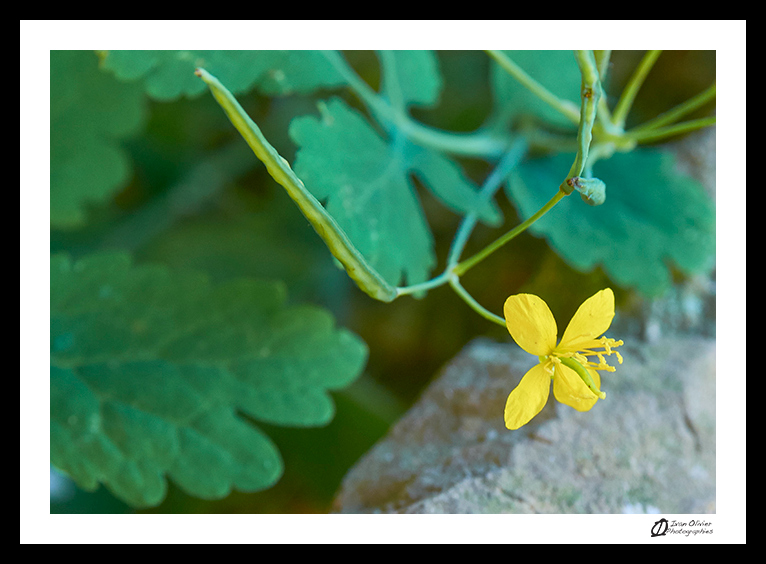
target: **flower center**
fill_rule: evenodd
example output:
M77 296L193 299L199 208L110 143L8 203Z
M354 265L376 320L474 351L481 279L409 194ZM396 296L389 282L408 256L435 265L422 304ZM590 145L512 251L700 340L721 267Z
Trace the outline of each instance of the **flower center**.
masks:
M622 365L623 359L619 352L611 350L624 344L620 341L602 336L601 338L577 343L574 351L568 347L565 351L554 350L551 354L545 357L540 357L541 362L547 361L549 363L546 367L553 378L553 369L557 361L576 372L590 390L601 399L605 399L605 393L599 390L588 370L602 370L614 372L615 368L607 364L604 357L613 354L617 356L618 363ZM589 357L596 357L598 362L589 359ZM605 350L594 350L601 347Z

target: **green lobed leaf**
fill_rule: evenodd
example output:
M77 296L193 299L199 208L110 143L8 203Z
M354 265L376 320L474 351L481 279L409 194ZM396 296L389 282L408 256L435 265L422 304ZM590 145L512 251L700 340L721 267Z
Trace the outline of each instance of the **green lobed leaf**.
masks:
M390 143L379 135L360 114L336 97L320 107L323 116L319 119L309 116L295 118L290 127L290 136L299 147L293 168L314 196L322 202L371 265L392 285L397 285L404 277L410 285L424 281L435 263L433 239L409 173L414 172L439 199L449 207L463 213L477 205L476 191L453 162L441 155L400 138ZM486 205L480 218L488 222L496 222L498 216L494 207Z
M307 93L321 87L330 88L345 84L344 80L321 53L317 51L240 50L212 51L155 50L131 51L100 51L103 68L113 72L118 79L129 81L142 79L147 94L157 100L173 100L182 95L197 96L206 90L206 85L193 74L197 67L203 67L222 81L233 94L244 92L256 87L266 95L280 95L294 93Z
M572 50L518 51L502 51L530 76L559 98L571 101L578 107L580 106L580 91L581 75ZM523 115L530 115L552 125L572 127L572 123L560 113L541 100L495 62L491 66L491 81L497 113L503 121L510 122Z
M586 272L599 264L617 284L634 287L646 295L658 295L671 285L670 263L686 273L707 272L715 265L715 209L712 201L697 181L678 172L672 154L652 149L637 149L630 153L618 153L609 159L596 164L593 174L606 183L606 202L597 208L585 204L576 193L564 199L530 228L534 232L542 234L556 252L574 268ZM561 181L561 171L568 168L574 156L564 154L525 162L512 174L507 187L509 198L516 204L522 218L528 218L544 205L556 191Z
M424 281L435 263L433 239L410 175L414 173L445 206L458 213L464 214L480 206L479 218L492 225L500 222L500 213L493 203L479 203L477 186L463 174L458 164L438 151L411 142L391 123L379 124L390 130L386 138L382 137L362 115L337 97L319 105L321 117L304 116L293 119L289 132L291 138L299 147L293 169L314 196L321 201L372 266L393 286L405 279L409 285ZM435 55L429 51L398 51L380 53L383 73L382 91L394 106L403 109L412 104L431 105L437 100L441 87L441 79Z
M145 99L139 87L122 83L99 70L95 54L90 51L51 51L51 113L50 158L51 174L50 197L50 221L54 228L73 228L82 225L86 219L86 205L104 202L128 183L131 170L130 162L119 144L120 140L138 131L145 119Z
M334 405L328 391L346 386L359 375L366 361L366 345L349 331L335 327L330 313L313 306L288 306L282 284L244 279L213 286L201 274L145 265L133 265L127 254L103 253L72 262L67 255L51 256L51 462L88 491L103 483L116 495L137 508L161 503L166 491L166 475L190 494L203 498L222 498L234 488L247 492L268 488L278 480L283 469L280 454L270 439L238 413L271 424L294 426L321 426L333 419Z

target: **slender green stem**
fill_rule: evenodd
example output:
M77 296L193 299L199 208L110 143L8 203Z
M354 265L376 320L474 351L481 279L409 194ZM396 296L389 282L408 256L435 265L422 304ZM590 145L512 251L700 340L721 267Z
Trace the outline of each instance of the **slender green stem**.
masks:
M486 130L481 130L469 133L457 133L444 131L424 125L413 120L403 113L401 118L395 121L396 126L404 133L406 137L419 145L429 147L438 151L453 154L469 157L477 157L487 159L499 158L505 150L509 141L509 137L500 137Z
M601 88L598 69L592 51L574 51L582 75L581 94L581 107L577 138L578 148L574 162L564 182L574 177L581 175L585 167L592 138L592 132L596 117L598 105L601 95ZM570 188L564 187L562 190L571 192Z
M388 120L392 119L393 111L389 105L363 80L358 75L343 57L340 52L332 50L320 51L328 61L344 79L348 85L370 109L373 113L380 114L384 119Z
M551 209L567 194L559 189L554 197L532 216L525 221L496 240L478 253L455 266L452 271L458 276L462 275L471 268L524 231L536 221Z
M449 284L458 295L475 311L480 315L485 318L504 327L507 327L504 319L492 313L479 304L461 285L456 275L452 275L449 279Z
M598 105L598 120L600 127L595 129L602 129L607 133L613 135L620 135L622 130L615 125L610 110L608 106L606 96L603 95L603 86L606 80L609 64L611 54L611 50L593 50L599 77L599 81L602 86L602 93Z
M447 260L447 269L454 267L458 262L468 240L478 220L477 210L492 198L507 177L511 170L516 167L526 153L528 145L525 137L518 137L487 179L481 189L476 207L464 217L453 240Z
M408 295L426 291L446 284L449 280L450 272L446 271L434 278L425 282L408 286L396 288L397 296Z
M630 78L617 103L612 114L613 122L620 127L624 127L627 116L631 108L635 98L642 84L662 51L654 50L646 53Z
M628 134L632 134L662 127L671 124L702 106L716 97L716 86L715 81L709 88L697 95L652 119L630 130Z
M594 50L593 52L601 82L603 83L606 77L607 72L611 55L611 50Z
M507 72L515 78L524 86L539 98L575 124L579 123L579 112L576 106L569 101L560 98L552 93L540 83L535 80L522 69L505 54L501 51L491 50L487 50L486 53L491 57Z
M630 131L626 132L625 136L640 143L651 142L676 135L689 132L698 129L710 126L715 125L716 121L716 116L692 120L669 126L654 129L637 131Z

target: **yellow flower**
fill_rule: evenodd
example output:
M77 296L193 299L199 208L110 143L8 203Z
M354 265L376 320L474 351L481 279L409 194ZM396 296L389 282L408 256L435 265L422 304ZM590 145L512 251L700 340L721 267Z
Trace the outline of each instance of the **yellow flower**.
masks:
M596 293L581 305L570 322L557 346L557 324L547 304L540 297L530 294L520 294L509 297L504 304L504 315L509 332L518 345L528 353L538 356L540 362L529 370L508 397L504 414L506 427L515 430L526 424L541 411L548 399L552 378L554 395L558 401L568 405L579 411L589 411L598 400L606 397L600 389L599 370L614 371L615 368L606 364L603 356L615 353L620 364L623 357L613 349L624 343L601 335L608 329L614 316L614 295L609 287ZM596 357L598 362L591 361L588 357Z

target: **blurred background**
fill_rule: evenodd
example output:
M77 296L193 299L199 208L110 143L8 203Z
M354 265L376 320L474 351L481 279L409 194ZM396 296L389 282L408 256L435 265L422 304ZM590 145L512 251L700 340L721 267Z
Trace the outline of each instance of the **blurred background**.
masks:
M413 403L443 365L475 337L482 336L510 342L508 332L476 315L447 286L430 291L425 299L401 298L387 305L363 294L334 263L328 250L292 202L250 152L211 95L166 102L149 101L146 128L123 144L134 166L130 183L105 205L91 207L84 228L51 231L51 252L67 251L75 257L95 250L122 249L133 253L137 263L155 262L206 272L215 283L241 276L285 281L291 303L309 302L329 309L340 325L358 334L369 346L369 359L363 375L347 389L333 393L338 412L330 424L322 428L294 429L257 423L277 444L285 462L285 474L272 489L248 495L236 492L223 500L207 501L190 497L170 483L169 493L161 506L140 512L177 513L326 513L345 473ZM507 296L532 289L553 299L547 299L556 319L569 319L579 304L566 291L573 284L594 292L610 284L616 290L619 310L626 316L640 306L640 298L615 287L600 269L585 273L573 270L540 239L526 232L465 275L462 283L481 304L498 314ZM438 51L444 85L440 104L434 110L413 110L414 117L426 124L454 131L473 131L485 121L491 110L488 55L478 51ZM649 119L704 90L715 80L715 51L663 51L638 95L628 126ZM320 91L311 96L264 97L255 92L237 97L277 150L292 163L296 150L286 133L292 117L315 112L316 102L330 94ZM102 488L93 493L84 492L51 468L51 513L118 513L135 511ZM434 274L440 273L460 218L435 200L427 189L418 192L435 239L438 265ZM496 197L506 220L499 229L478 225L463 256L471 256L519 221L515 209L501 190ZM618 94L644 52L613 51L607 91ZM381 74L374 52L343 52L354 68L375 89ZM493 164L464 158L461 162L467 175L480 186ZM362 107L352 93L341 89L333 92L357 109ZM222 175L205 167L212 157L227 173ZM705 107L686 119L708 115L711 107ZM98 67L98 57L92 53L92 66Z

